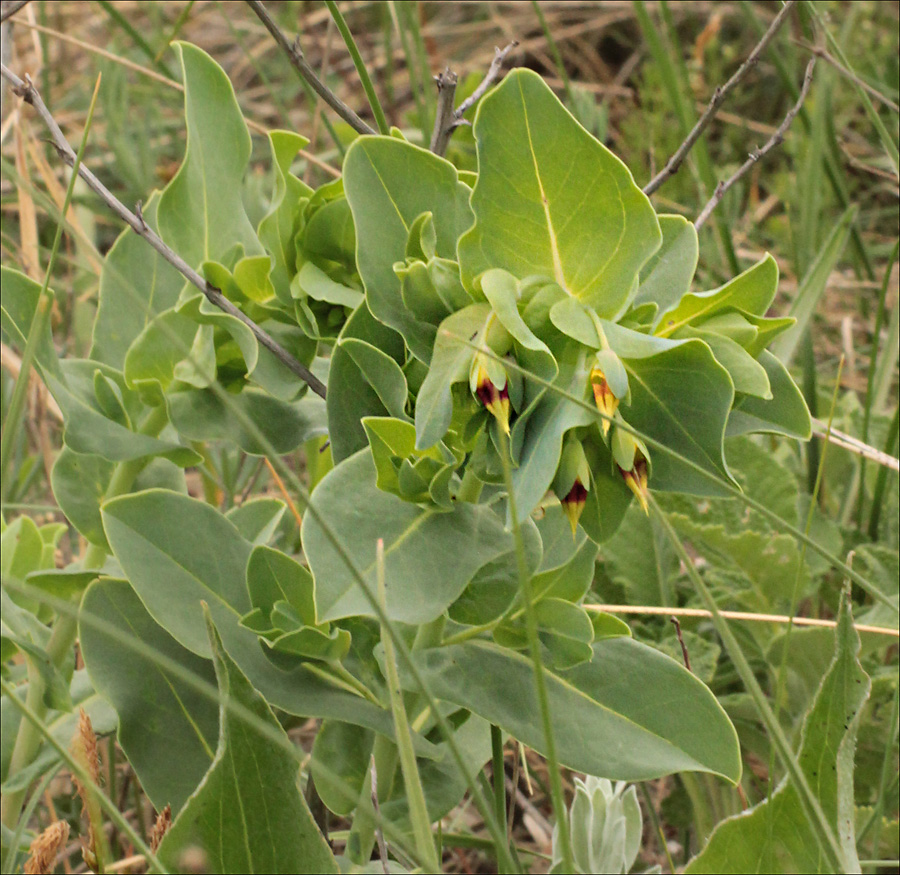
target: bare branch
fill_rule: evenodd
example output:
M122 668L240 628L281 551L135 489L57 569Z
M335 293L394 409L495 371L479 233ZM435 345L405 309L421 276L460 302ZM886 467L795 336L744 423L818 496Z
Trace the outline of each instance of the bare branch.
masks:
M783 121L772 136L761 149L755 149L741 167L728 180L719 182L714 193L695 221L695 228L699 229L704 224L727 191L749 171L752 166L784 140L784 135L800 110L809 90L816 61L815 57L810 60L807 66L801 91L798 100L788 112Z
M272 18L262 2L258 0L247 0L248 4L270 33L281 49L287 54L291 64L328 105L355 130L362 134L373 134L378 133L344 103L321 81L313 68L308 64L300 47L298 38L291 43Z
M434 77L438 92L437 106L434 126L429 149L435 154L444 155L451 135L455 127L454 102L458 79L457 75L448 68L444 72Z
M4 22L27 5L31 0L17 0L17 2L4 3L2 13L0 13L0 23Z
M648 196L654 192L669 178L676 173L689 152L713 119L728 95L746 76L757 63L762 53L780 28L797 0L789 0L781 9L762 38L745 60L724 86L717 86L705 111L683 142L669 159L663 169L644 187L643 191Z
M822 46L814 46L798 41L798 45L806 49L836 69L843 76L865 91L872 97L896 113L900 113L900 106L843 65Z
M145 240L170 264L192 284L199 289L214 306L235 317L248 326L261 345L267 349L286 367L307 384L314 393L324 398L326 393L326 387L307 367L297 360L263 329L247 316L169 247L162 240L144 221L138 205L137 212L133 212L123 205L83 163L79 166L79 174L91 190L95 192L119 219L125 223L139 236ZM12 91L26 102L32 105L50 132L53 144L62 160L70 166L74 166L76 155L30 79L22 80L4 65L0 65L0 75L10 84Z
M439 93L438 100L438 109L431 141L431 151L441 156L445 153L450 137L455 129L464 123L463 116L496 82L500 78L503 64L511 51L519 45L518 41L514 40L503 49L495 48L494 58L484 78L475 91L454 110L452 110L452 103L455 93L457 77L448 68L445 73L435 77ZM449 77L452 77L452 89L449 88Z

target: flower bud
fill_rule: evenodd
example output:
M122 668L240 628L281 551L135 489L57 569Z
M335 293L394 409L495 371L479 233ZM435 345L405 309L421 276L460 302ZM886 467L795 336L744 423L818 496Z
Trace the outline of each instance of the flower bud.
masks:
M613 459L626 484L638 500L645 513L649 513L648 506L648 482L650 467L649 455L646 447L642 441L620 428L615 428L611 444Z
M559 464L552 486L555 493L560 500L562 509L570 524L574 539L576 536L578 523L586 504L587 496L590 485L590 470L581 440L576 436L576 432L570 432L564 443Z
M621 467L619 469L628 487L635 495L645 513L649 514L647 497L648 493L648 461L639 448L636 449L632 470L626 470Z
M574 538L576 536L578 523L585 506L587 498L587 489L577 477L568 493L561 500L561 506L570 524Z

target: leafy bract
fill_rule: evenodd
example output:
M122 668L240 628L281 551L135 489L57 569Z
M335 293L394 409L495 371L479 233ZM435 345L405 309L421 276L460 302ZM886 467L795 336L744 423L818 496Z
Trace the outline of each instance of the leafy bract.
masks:
M376 592L376 544L383 539L387 588L387 614L392 620L408 623L426 623L436 618L458 597L477 570L501 554L509 554L508 577L515 577L512 535L504 529L501 519L490 505L460 503L450 512L413 504L376 488L376 468L369 450L359 452L336 467L317 486L303 520L302 533L304 549L316 582L316 602L319 621L359 615L375 617L375 612L353 572L349 562L363 575L372 593ZM341 551L335 546L327 529L336 533L353 533L351 537L343 537Z
M559 762L577 771L619 780L645 780L675 771L690 770L708 771L736 782L742 773L738 743L733 727L711 692L689 672L673 660L627 637L613 637L593 644L593 659L563 672L545 671ZM500 726L528 746L544 751L544 736L532 678L533 666L530 659L490 643L474 641L417 652L417 664L437 696L461 705ZM691 702L691 708L672 708L672 701Z
M456 169L447 161L414 145L392 137L361 137L351 145L344 162L344 188L357 228L357 266L365 286L368 305L373 315L402 334L412 352L424 362L430 361L435 327L415 318L403 302L400 281L393 269L395 263L404 259L411 226L422 213L431 211L436 238L436 254L444 258L455 259L458 238L472 222L468 187L459 181Z
M640 268L660 245L661 235L656 214L623 163L579 125L535 72L520 69L509 74L480 104L474 127L479 157L479 175L471 198L476 220L474 227L459 241L459 256L463 282L471 289L477 276L489 268L503 268L519 278L539 274L557 282L562 289L595 308L605 318L614 318L627 303Z
M86 593L81 607L80 638L85 663L95 687L111 703L119 716L118 740L140 780L142 786L158 811L168 804L176 814L196 788L212 761L218 735L218 709L215 696L215 674L211 662L186 650L153 620L126 581L105 578L94 583ZM175 663L198 684L206 683L209 692L206 696L155 655ZM111 630L141 643L141 649L127 647Z

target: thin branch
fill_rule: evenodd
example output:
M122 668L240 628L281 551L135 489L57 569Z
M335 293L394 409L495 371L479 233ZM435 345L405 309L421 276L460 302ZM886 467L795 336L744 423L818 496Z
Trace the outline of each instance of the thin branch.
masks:
M247 0L248 4L270 33L278 45L288 56L291 63L300 74L328 105L355 130L362 134L373 134L378 133L336 96L319 78L316 72L306 61L298 39L291 43L272 18L262 2L258 0Z
M811 83L816 59L814 56L807 65L803 83L798 100L789 111L781 124L772 136L761 149L755 149L744 163L732 177L725 181L719 182L714 193L695 221L694 226L699 230L709 217L726 192L748 172L752 166L784 140L784 135L799 112L808 93Z
M688 671L693 673L692 671L688 649L683 637L681 626L677 616L670 616L670 621L673 625L676 631L676 636L682 652L683 661L685 666Z
M5 7L0 15L0 23L4 22L27 5L31 0L17 0L17 2L12 2L8 4L4 4Z
M500 78L503 64L511 51L519 45L518 41L514 40L503 49L495 48L495 55L483 80L471 95L467 98L453 112L447 110L452 107L452 100L455 95L456 77L449 70L435 78L439 91L438 106L435 122L435 126L431 141L431 151L441 156L445 153L450 137L455 129L464 123L463 116L496 82ZM453 76L452 89L449 89L449 76ZM449 103L449 107L441 104Z
M125 207L103 184L93 173L82 164L79 168L79 174L91 190L97 194L115 215L141 237L193 285L199 289L214 306L235 317L248 326L260 344L267 349L286 367L307 384L314 393L324 398L326 393L326 387L307 367L297 360L263 329L226 298L219 289L213 286L168 246L162 240L146 223L140 214L140 206L135 213ZM24 81L13 73L4 65L0 65L0 75L10 84L12 91L26 102L32 105L50 132L53 144L62 160L71 167L75 161L75 153L29 78Z
M644 187L643 191L648 196L654 192L669 178L676 173L693 146L713 119L728 95L747 75L757 64L762 53L777 33L797 0L789 0L782 8L758 43L745 60L724 86L717 86L705 111L683 142L669 159L663 169Z
M695 608L676 608L665 606L594 604L581 605L587 612L600 612L618 614L653 615L704 618L713 617L710 610ZM753 622L770 622L780 624L792 623L799 626L834 628L838 625L836 621L816 618L792 617L784 615L744 612L721 610L720 614L723 618ZM900 637L900 630L895 628L854 623L854 627L857 631L896 637Z
M900 113L900 106L843 65L822 46L814 46L798 41L798 45L806 49L836 69L846 78L865 91L871 96L896 113Z

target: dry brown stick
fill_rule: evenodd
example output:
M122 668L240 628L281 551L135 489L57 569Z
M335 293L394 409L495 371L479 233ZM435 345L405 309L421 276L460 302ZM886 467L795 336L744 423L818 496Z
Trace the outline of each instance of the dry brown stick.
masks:
M810 60L807 66L801 91L797 101L788 112L780 126L762 148L754 149L741 167L729 179L719 182L712 196L694 222L695 228L699 229L707 220L726 192L750 170L752 166L784 140L784 135L800 110L809 90L816 61L815 57Z
M816 57L820 58L840 72L840 74L868 93L872 97L895 112L900 114L900 106L884 94L866 82L860 77L845 67L822 46L814 46L798 41L798 45L813 53Z
M291 43L272 18L262 2L258 0L247 0L248 4L272 36L281 49L287 54L292 65L329 106L356 131L362 134L373 134L378 133L344 103L321 81L313 68L306 61L298 39Z
M146 223L140 213L140 204L134 213L122 204L82 162L79 168L79 174L91 190L95 192L111 210L137 234L149 243L158 253L193 285L199 289L214 306L235 317L248 326L260 344L271 352L280 362L309 386L311 390L321 397L325 397L326 387L307 367L297 360L263 329L226 298L220 290L209 283L179 255L166 245L162 240ZM10 84L12 91L26 102L32 105L51 133L52 141L62 160L71 167L75 160L75 153L29 78L24 81L13 73L4 65L0 65L0 74Z
M509 54L520 43L514 40L502 49L496 48L494 57L484 78L475 91L453 111L453 107L457 78L449 69L435 78L439 93L437 112L430 147L431 151L439 155L444 155L453 131L463 123L463 116L495 83L500 77L503 64Z
M683 142L668 160L663 168L643 189L646 195L652 194L669 178L676 173L693 146L713 119L728 95L746 76L757 63L762 53L774 37L795 4L797 0L789 0L781 9L766 32L739 68L723 86L717 86L705 111Z

